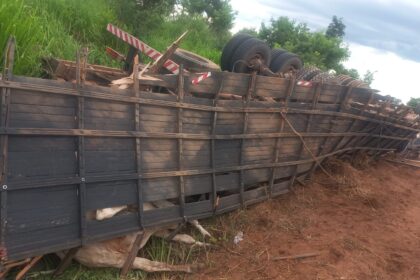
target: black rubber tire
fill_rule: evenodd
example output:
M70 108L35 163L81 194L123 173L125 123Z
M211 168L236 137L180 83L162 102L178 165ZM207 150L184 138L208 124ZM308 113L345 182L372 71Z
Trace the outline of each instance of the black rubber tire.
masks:
M234 36L230 39L224 47L222 52L220 65L222 70L223 71L228 70L226 71L230 71L233 69L230 67L231 63L232 57L235 51L244 41L249 39L253 37L250 35L241 33Z
M279 48L275 49L272 49L271 54L271 61L274 61L278 56L282 55L282 54L287 52L286 50Z
M220 71L220 67L216 64L210 60L206 58L189 51L182 49L177 49L170 59L180 65L182 64L186 70L192 72L215 71Z
M297 70L301 69L303 67L303 63L301 59L295 54L287 52L276 57L276 59L272 60L270 66L270 70L275 73L282 73L287 72L293 68Z
M254 38L250 38L242 43L236 50L233 54L231 64L233 72L242 73L248 73L252 71L248 66L249 63L253 58L258 57L265 65L269 65L271 60L271 50L268 45L264 42L258 39Z

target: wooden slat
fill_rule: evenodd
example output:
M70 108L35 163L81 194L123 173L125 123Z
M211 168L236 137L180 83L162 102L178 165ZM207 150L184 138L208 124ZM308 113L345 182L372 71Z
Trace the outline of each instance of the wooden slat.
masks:
M181 174L179 177L179 196L180 214L182 218L187 219L185 212L185 183L184 178ZM184 101L185 87L185 80L184 76L183 65L180 65L178 80L177 92L178 96L178 101L182 103ZM178 170L181 171L184 169L183 140L182 138L178 138ZM183 130L183 108L178 108L178 115L177 120L178 118L177 132L182 134Z
M314 89L314 91L312 99L312 108L315 109L315 108L320 96L323 84L319 83ZM294 172L290 181L290 183L289 187L290 189L293 185L298 174L299 166L297 165L296 164ZM309 132L311 123L314 114L310 114L308 117L306 124L305 133ZM305 149L305 143L303 143L303 139L301 144L300 142L299 155L298 159L301 159Z
M285 107L287 107L290 95L291 97L293 94L296 83L295 79L291 79L290 78L289 83L287 90L287 96L288 98L285 99ZM272 172L270 179L269 186L269 194L271 198L273 194L273 189L274 181L276 178L276 172L277 168L273 167L271 172ZM279 159L279 150L280 152L279 146L281 142L280 139L282 138L278 137L276 139L276 143L274 149L274 154L273 163L278 163ZM285 125L285 121L280 112L279 116L280 120L280 126L279 133L283 133Z
M86 244L85 243L86 235L86 186L85 179L86 181L85 162L85 140L84 136L78 136L77 143L78 174L80 179L79 190L78 197L79 195L80 219L80 233L82 245ZM77 89L81 89L84 85L84 74L85 68L87 61L87 50L83 49L81 54L78 50L77 55L76 78L76 83ZM84 106L85 102L85 99L82 92L77 98L77 113L76 117L78 129L84 129L85 117L85 110Z
M141 176L142 172L142 161L141 140L138 136L135 139L136 169L137 172L138 176L136 181L137 197L137 203L138 221L140 229L144 229L143 212L144 214L143 203L143 195L142 180ZM139 89L140 85L138 79L139 70L139 66L136 62L133 67L133 76L134 78L133 93L135 97L140 97L140 91ZM136 103L134 106L134 116L135 130L140 132L140 104Z
M218 198L217 194L216 173L215 174L216 163L215 156L216 158L215 145L215 140L216 142L215 138L211 139L211 168L213 169L212 176L212 201L213 213L215 213L218 207L217 202ZM213 111L213 117L211 127L211 133L213 137L216 135L216 128L218 116L218 112L217 111ZM217 107L218 105L219 98L223 88L224 84L224 78L222 77L218 91L217 90L213 103L214 101L214 107Z
M6 244L7 223L8 201L8 157L9 135L1 135L0 140L1 157L0 164L0 187L1 185L0 194L0 203L1 201L0 210L0 250L7 253ZM6 46L4 59L3 72L1 79L3 81L13 80L13 72L15 48L15 41L12 36L8 41ZM10 88L1 88L1 100L0 115L1 127L6 128L9 126L10 110ZM7 260L7 256L5 256Z
M137 102L143 104L155 105L178 108L181 107L195 110L210 111L216 110L220 112L264 112L268 113L275 112L281 112L282 108L267 107L265 108L255 108L251 107L247 108L228 108L225 106L220 106L216 107L204 105L188 104L169 101L140 98L136 98L122 95L108 94L90 91L86 91L85 94L92 98L118 101L128 103L135 103ZM46 86L40 87L35 87L32 83L31 85L13 82L6 82L0 81L0 86L10 88L15 88L31 90L35 90L40 92L70 95L79 95L79 92L71 89L66 89L55 87ZM288 109L289 112L301 113L306 114L329 115L333 116L337 115L345 117L370 120L368 117L361 117L345 113L318 111L313 112L309 110L293 109ZM407 126L403 126L390 122L384 122L384 124L397 127L405 128ZM108 88L102 87L96 87L96 88L104 91ZM194 99L199 103L204 99L196 98ZM411 128L406 128L416 132L419 129ZM380 121L374 119L370 121L380 123ZM235 101L234 103L240 105L240 102Z
M251 99L251 97L255 91L256 83L257 72L254 71L252 75L250 80L248 89L245 102L245 107L248 107ZM245 205L244 190L245 186L244 181L244 172L241 168L240 173L240 194L241 206L244 207ZM245 112L243 116L243 127L242 134L246 135L248 128L248 123L249 113ZM240 158L240 165L242 166L244 163L244 157L243 152L244 148L245 140L244 138L241 139Z

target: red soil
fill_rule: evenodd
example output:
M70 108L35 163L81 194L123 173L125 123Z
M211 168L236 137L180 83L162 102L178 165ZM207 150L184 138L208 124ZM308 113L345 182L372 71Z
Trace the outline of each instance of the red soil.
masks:
M346 184L338 184L322 174L315 175L314 182L304 187L298 186L289 194L255 206L247 210L239 211L218 219L218 226L209 227L220 239L223 231L231 233L227 238L226 247L213 250L202 255L201 260L207 263L208 267L197 274L187 276L188 279L379 279L420 279L420 169L380 161L362 170L358 170L345 163L332 169L335 177ZM276 256L293 255L320 252L318 256L295 260L273 260ZM232 243L232 235L240 230L244 231L244 240L237 245Z

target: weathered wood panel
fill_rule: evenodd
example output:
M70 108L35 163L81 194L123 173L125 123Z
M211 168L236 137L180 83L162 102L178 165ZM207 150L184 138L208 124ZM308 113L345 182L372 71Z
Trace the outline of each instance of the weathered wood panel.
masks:
M321 161L327 156L354 149L383 149L397 148L419 131L418 124L409 123L400 116L403 109L386 105L384 98L365 89L354 89L333 85L322 85L318 87L301 87L285 79L221 72L197 85L192 85L190 76L156 75L154 80L140 79L139 84L166 87L184 95L175 95L92 86L31 78L17 77L8 82L0 81L1 99L1 146L6 152L1 160L6 170L2 180L0 217L2 222L1 240L5 241L9 259L23 258L64 249L133 232L141 228L180 222L186 219L209 217L285 193L295 178L304 179L315 166L314 161ZM105 221L88 220L86 214L97 209L125 205L137 206L142 202L153 202L160 200L169 200L180 205L146 211L141 208L136 212L117 216ZM242 96L244 100L220 100L219 93L230 93ZM252 97L272 97L280 102L258 101ZM386 114L385 105L393 112ZM390 137L397 133L403 137ZM371 102L368 107L359 106ZM388 129L379 129L378 124Z

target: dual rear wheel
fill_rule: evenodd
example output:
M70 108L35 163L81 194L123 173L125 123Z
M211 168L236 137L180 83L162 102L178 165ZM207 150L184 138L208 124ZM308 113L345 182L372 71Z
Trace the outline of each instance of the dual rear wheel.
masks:
M293 70L298 70L302 68L303 64L302 60L297 55L282 49L275 49L271 50L268 45L264 42L247 34L237 34L226 44L222 52L221 61L221 69L224 71L228 71L242 73L248 73L252 71L251 67L255 61L255 59L259 59L261 63L262 63L269 67L272 72L277 73L284 73Z

